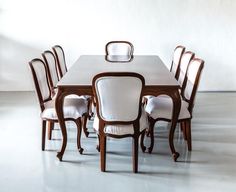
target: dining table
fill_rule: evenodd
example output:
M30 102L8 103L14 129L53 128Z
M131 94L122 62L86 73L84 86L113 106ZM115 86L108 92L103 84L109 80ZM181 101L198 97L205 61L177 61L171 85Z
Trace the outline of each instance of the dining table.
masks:
M92 80L94 76L100 73L107 72L135 72L141 74L145 79L145 85L142 93L143 96L148 95L158 96L159 95L167 95L171 97L173 102L172 119L170 126L168 138L171 152L173 160L176 161L180 154L175 150L174 141L174 135L181 106L181 100L179 92L180 86L178 82L173 75L168 69L164 63L159 56L155 55L142 55L124 56L120 55L116 56L98 55L81 55L76 61L69 69L67 73L61 78L57 85L58 89L55 105L58 118L62 134L62 143L61 148L57 155L58 158L61 162L66 148L67 142L67 131L63 113L63 106L64 98L68 95L75 94L79 96L82 95L89 95L93 96L92 84Z

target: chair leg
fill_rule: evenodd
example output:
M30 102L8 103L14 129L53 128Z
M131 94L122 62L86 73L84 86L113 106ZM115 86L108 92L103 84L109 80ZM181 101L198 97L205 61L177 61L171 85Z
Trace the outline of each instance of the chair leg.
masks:
M186 123L186 131L187 139L188 151L192 151L192 145L191 130L191 120L187 120Z
M97 151L100 152L100 138L99 134L97 134L98 142L97 146L96 147Z
M186 129L186 123L185 122L181 122L180 124L182 132L183 132L183 136L185 140L187 140Z
M107 136L103 135L98 136L100 137L100 156L101 162L100 160L101 166L101 171L104 172L105 172L106 168L106 137Z
M42 140L41 147L43 152L45 149L45 142L46 128L46 123L47 123L44 119L42 122Z
M54 122L50 121L48 121L48 140L51 140L52 138L52 131L54 128Z
M83 124L82 128L83 126L83 129L84 133L87 138L89 134L87 127L87 123L88 115L84 115L86 116L83 116L82 120Z
M133 139L133 172L136 173L138 172L138 138L136 135Z
M148 147L148 152L151 153L152 153L152 152L154 145L154 132L155 120L151 118L149 118L150 128L149 126L150 139L151 141L149 149Z
M81 128L82 130L81 125L81 118L80 118L75 121L75 122L77 126L77 147L79 151L80 154L82 154L84 149L81 147Z
M142 152L145 152L146 148L144 145L144 139L146 131L143 131L141 134L140 142L140 146L142 150Z

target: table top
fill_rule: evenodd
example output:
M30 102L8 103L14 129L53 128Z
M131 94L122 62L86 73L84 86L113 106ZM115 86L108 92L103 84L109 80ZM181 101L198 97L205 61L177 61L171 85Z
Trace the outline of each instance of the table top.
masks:
M95 75L99 73L106 72L135 72L140 74L144 76L146 86L161 86L180 87L174 76L167 68L162 61L158 56L148 55L136 55L131 58L126 57L121 55L121 62L117 61L118 55L113 58L109 58L103 55L82 55L74 64L57 84L58 87L71 86L92 86L92 80Z

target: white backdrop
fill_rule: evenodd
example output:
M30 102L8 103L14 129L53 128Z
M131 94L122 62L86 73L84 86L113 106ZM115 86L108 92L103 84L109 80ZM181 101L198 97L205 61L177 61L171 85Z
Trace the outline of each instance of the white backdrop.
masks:
M130 41L134 44L135 54L155 54L159 55L169 68L171 62L173 50L175 46L180 44L186 46L189 50L193 51L206 62L200 86L200 90L206 90L210 91L219 90L226 90L231 91L236 90L236 61L235 57L236 49L236 0L40 0L0 0L0 91L15 90L33 90L32 78L28 66L28 62L35 57L39 57L42 52L47 49L56 44L60 44L64 48L68 67L82 54L104 54L104 47L106 43L111 40L126 40Z

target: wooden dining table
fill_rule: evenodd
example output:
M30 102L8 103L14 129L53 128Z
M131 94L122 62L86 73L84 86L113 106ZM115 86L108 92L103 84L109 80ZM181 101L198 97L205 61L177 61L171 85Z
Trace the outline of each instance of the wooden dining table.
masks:
M149 55L121 56L88 55L81 55L78 59L58 83L57 85L58 89L58 92L55 104L59 122L62 133L62 144L60 152L58 152L57 156L61 162L66 148L67 142L67 131L63 113L63 104L64 98L68 95L72 94L81 95L93 95L92 86L92 80L95 75L99 73L106 72L135 72L141 74L145 79L145 86L143 91L143 95L150 95L157 96L163 94L167 95L171 97L173 101L173 106L172 119L170 128L169 133L169 145L174 161L176 161L180 154L175 150L174 141L174 134L180 110L181 105L181 101L179 91L180 86L174 76L167 68L159 56Z

